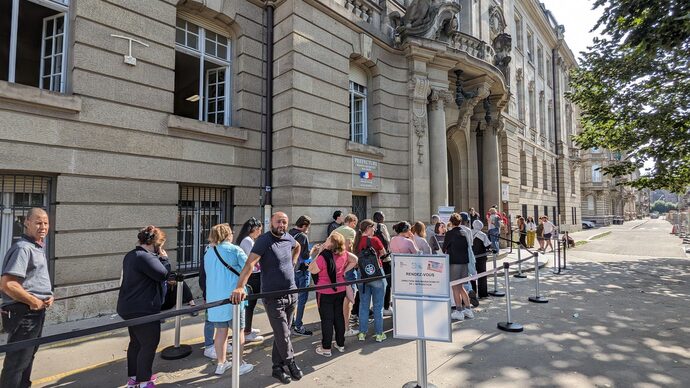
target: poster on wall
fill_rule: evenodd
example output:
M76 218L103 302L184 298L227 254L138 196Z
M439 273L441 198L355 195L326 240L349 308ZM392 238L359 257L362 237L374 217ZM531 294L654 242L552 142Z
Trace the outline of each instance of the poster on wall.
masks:
M352 157L352 190L368 190L372 191L380 189L380 166L378 161L359 157Z

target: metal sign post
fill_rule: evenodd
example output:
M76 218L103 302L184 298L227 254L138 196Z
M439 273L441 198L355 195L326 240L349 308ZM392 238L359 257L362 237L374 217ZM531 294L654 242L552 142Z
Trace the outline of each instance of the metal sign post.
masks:
M535 277L535 296L527 298L529 301L535 303L548 303L548 299L544 297L540 296L539 270L538 253L534 254Z
M489 295L496 297L504 297L505 293L501 291L498 290L497 285L498 285L496 272L495 270L493 276L493 280L494 286L493 290L488 292ZM495 251L493 254L493 266L494 270L497 268L497 254ZM506 285L507 287L507 282Z
M192 347L189 345L180 345L181 325L181 315L177 315L175 318L175 327L174 346L170 346L164 349L161 353L161 358L168 360L180 359L186 357L192 353ZM184 275L180 273L177 273L175 278L177 286L176 293L176 310L180 310L182 306L184 279Z
M522 273L521 251L521 249L519 243L518 246L517 252L518 260L518 273L513 276L516 278L526 278L527 276Z
M511 300L509 279L510 279L509 273L509 269L510 263L505 262L503 263L504 269L504 274L506 290L506 300L507 322L499 322L497 325L498 329L509 332L522 332L524 327L520 324L512 322L511 311Z
M232 325L233 341L233 351L231 373L231 387L240 387L240 364L242 357L240 350L240 329L240 318L242 303L232 305L233 313Z

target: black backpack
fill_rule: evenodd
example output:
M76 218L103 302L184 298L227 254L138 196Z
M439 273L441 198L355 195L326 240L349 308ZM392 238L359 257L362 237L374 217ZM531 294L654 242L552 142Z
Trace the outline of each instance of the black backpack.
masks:
M379 260L376 252L371 245L371 238L367 237L366 247L359 253L358 258L358 267L361 279L365 279L378 276L381 276L381 268L379 264Z
M374 233L374 236L378 237L381 242L385 250L388 254L389 250L389 242L385 237L381 229L381 225L379 222Z

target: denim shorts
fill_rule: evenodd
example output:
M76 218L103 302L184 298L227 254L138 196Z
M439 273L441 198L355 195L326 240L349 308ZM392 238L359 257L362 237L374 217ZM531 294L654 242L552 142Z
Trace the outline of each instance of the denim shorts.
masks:
M212 322L215 329L216 328L232 328L232 320L228 321L220 322ZM240 314L240 328L245 328L245 310L246 309L242 308Z

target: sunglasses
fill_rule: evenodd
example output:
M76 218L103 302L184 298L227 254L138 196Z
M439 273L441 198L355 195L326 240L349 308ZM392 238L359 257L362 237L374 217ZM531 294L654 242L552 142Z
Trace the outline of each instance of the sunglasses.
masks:
M254 217L250 217L250 218L248 221L248 225L252 227L256 227L261 226L261 222Z

